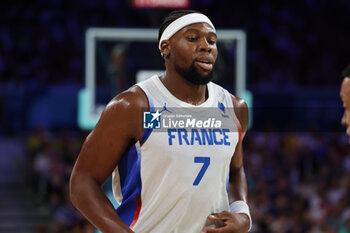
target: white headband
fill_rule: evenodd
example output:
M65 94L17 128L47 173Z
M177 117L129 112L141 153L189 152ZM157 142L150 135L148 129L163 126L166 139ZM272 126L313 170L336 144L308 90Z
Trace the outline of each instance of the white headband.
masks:
M191 24L205 22L203 23L208 23L214 30L215 32L215 28L214 26L208 17L200 13L192 13L183 16L177 19L167 26L165 30L164 30L159 42L159 48L161 51L161 43L162 41L170 39L175 33L184 27Z

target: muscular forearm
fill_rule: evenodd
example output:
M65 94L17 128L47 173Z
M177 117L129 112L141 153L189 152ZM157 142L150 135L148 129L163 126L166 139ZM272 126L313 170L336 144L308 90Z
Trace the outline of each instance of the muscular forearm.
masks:
M245 174L243 166L239 168L230 171L230 182L233 188L231 192L230 193L233 201L238 200L239 200L247 201L247 183Z
M235 216L240 224L239 231L236 232L247 232L250 228L252 224L248 205L247 204L247 183L245 174L243 166L231 170L230 178L230 182L232 186L232 188L230 192L232 202L230 206L230 212L232 212Z
M90 178L82 176L83 175L78 176L73 174L70 183L70 193L72 202L77 209L95 226L104 233L121 232L121 233L132 232L128 227L121 219L116 212L112 204L101 189L97 182Z

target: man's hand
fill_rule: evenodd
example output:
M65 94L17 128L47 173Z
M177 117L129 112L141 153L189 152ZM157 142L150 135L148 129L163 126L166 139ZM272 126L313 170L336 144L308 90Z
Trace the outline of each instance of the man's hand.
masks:
M246 214L238 213L232 213L227 211L223 211L223 212L215 214L210 215L209 214L208 219L214 222L216 229L204 228L203 228L202 232L211 233L245 233L248 231L250 222L248 217Z

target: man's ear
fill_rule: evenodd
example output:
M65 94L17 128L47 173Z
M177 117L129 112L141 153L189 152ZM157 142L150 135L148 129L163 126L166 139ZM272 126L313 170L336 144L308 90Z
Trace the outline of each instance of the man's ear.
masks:
M165 40L161 42L161 51L163 58L165 58L169 56L170 54L170 45L169 40Z

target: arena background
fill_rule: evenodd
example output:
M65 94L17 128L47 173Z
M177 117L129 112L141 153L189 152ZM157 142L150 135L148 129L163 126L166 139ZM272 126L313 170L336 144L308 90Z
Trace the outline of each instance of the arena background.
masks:
M249 199L254 225L251 232L291 233L304 232L350 233L350 153L349 140L340 124L342 109L339 92L342 79L341 72L350 61L350 0L262 1L254 0L236 1L190 0L187 7L208 14L218 29L243 29L247 36L247 54L246 65L247 89L253 94L253 124L245 139L245 166L249 189ZM78 104L78 93L84 87L85 49L85 32L90 27L133 28L158 28L164 16L173 9L163 8L136 8L132 0L104 0L69 1L59 0L37 1L8 1L0 1L0 232L92 232L96 230L72 207L68 193L68 182L71 170L83 142L89 131L79 129L77 120ZM151 46L104 43L98 47L99 66L96 98L104 105L112 95L134 83L138 64L149 63L149 53L154 54L154 69L161 67L162 62L157 50ZM108 83L108 66L112 52L119 54L126 50L131 50L124 58L123 66L127 71L121 73L123 77L117 88ZM232 82L219 77L218 82L234 93ZM229 50L221 49L228 59L236 59ZM218 68L227 76L229 65L225 64ZM108 192L108 184L103 188Z

